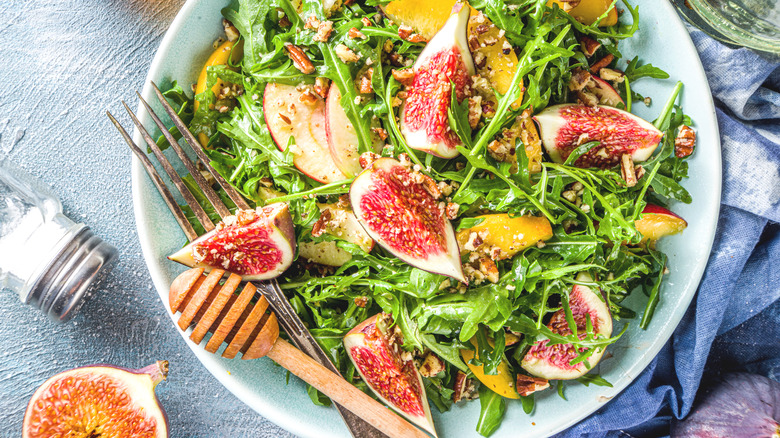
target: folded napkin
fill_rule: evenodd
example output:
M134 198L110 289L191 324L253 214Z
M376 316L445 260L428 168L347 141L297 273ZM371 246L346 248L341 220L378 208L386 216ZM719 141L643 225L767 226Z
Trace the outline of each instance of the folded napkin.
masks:
M763 374L780 381L780 204L780 62L768 60L747 49L731 49L695 29L689 28L693 40L700 54L714 98L720 130L723 156L723 192L721 210L713 250L697 294L673 336L643 373L618 396L590 417L558 436L564 437L668 436L671 417L682 418L690 411L700 384L721 372L742 370Z

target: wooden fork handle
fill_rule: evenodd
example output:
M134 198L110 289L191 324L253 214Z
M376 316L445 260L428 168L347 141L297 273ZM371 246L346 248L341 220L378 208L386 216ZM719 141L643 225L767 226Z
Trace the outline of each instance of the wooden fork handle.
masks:
M428 435L388 409L366 394L350 384L340 376L327 369L284 340L279 337L273 345L267 356L292 373L325 394L333 401L345 407L387 435L394 438L428 438Z

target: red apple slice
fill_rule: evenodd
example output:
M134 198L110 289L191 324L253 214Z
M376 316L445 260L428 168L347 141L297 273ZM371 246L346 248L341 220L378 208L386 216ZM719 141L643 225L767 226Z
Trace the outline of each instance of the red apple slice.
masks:
M279 149L284 151L289 143L290 138L294 138L293 163L304 174L321 183L330 183L348 179L346 175L341 172L332 158L328 146L326 132L325 101L319 97L312 103L305 103L306 98L300 98L304 94L294 86L272 83L265 87L263 106L266 123L271 134Z
M317 204L321 212L327 210L331 219L324 224L325 232L351 243L358 245L367 253L371 251L374 245L374 241L361 226L353 212L347 208L340 207L336 204ZM350 260L352 256L349 252L338 247L335 241L323 241L321 242L302 242L298 244L298 248L300 256L319 264L331 266L341 266Z
M359 161L359 138L353 125L347 116L340 102L343 95L335 84L330 87L326 102L326 131L329 150L333 160L342 173L349 177L353 177L362 171ZM372 138L374 152L380 153L384 143L376 138Z
M687 227L687 222L681 217L667 209L653 204L647 204L642 213L642 217L634 222L638 231L644 236L643 241L648 240L655 241L663 237L679 233Z

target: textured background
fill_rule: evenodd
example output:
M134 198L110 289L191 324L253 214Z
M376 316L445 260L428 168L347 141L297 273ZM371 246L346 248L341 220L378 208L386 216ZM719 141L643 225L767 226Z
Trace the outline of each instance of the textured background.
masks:
M20 437L24 411L30 396L43 381L59 371L94 363L110 363L136 369L160 359L170 360L170 378L158 387L158 394L168 414L173 437L252 437L291 436L252 411L221 386L198 362L170 322L147 273L136 234L132 210L129 151L104 114L108 108L127 126L130 120L121 113L120 99L135 103L134 90L140 90L151 61L166 29L184 2L180 0L4 0L0 2L0 85L0 153L28 172L48 183L60 195L66 214L75 220L86 222L99 235L119 248L120 258L103 291L91 299L73 321L64 325L48 321L37 309L22 305L13 293L0 293L0 437Z

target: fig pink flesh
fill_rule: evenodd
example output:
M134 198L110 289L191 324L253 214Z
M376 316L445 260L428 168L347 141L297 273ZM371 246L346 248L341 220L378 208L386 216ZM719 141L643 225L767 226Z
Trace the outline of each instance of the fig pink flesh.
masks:
M619 163L622 154L631 154L634 162L644 161L650 157L664 134L651 124L632 114L615 108L601 106L591 107L583 105L565 104L549 107L534 117L539 125L542 141L553 161L564 162L571 152L580 143L590 141L599 141L601 145L595 149L580 157L574 164L579 167L611 167Z
M388 331L392 331L392 317L388 314L380 313L369 318L351 330L344 338L344 344L349 356L361 377L383 401L411 421L434 435L435 431L430 414L430 410L421 377L412 360L403 360L400 356L400 339L396 336L391 337Z
M571 379L579 377L587 372L589 368L582 362L574 365L570 364L584 349L577 350L572 344L559 344L548 346L549 341L545 339L536 342L528 351L521 362L521 366L532 375L549 379ZM569 297L569 303L577 329L579 338L584 339L587 326L586 317L588 315L595 333L610 337L612 330L612 321L605 303L591 290L587 286L575 285L572 290ZM557 334L568 335L572 334L565 316L565 311L561 309L555 313L548 324L548 328ZM594 352L587 361L591 367L596 365L603 354L603 350Z
M454 148L462 142L449 126L448 112L451 102L452 84L455 84L457 101L462 101L466 96L466 87L470 85L474 67L466 38L469 12L469 8L456 4L449 19L438 33L429 42L414 65L415 76L412 84L407 91L408 96L402 107L400 115L400 129L410 147L427 152L440 157L449 158L457 156L459 152Z
M369 235L382 246L402 260L421 269L450 276L465 282L461 268L459 251L452 226L445 216L436 199L424 188L423 184L415 182L412 173L397 161L389 158L382 158L374 162L355 179L350 190L350 200L356 216Z

